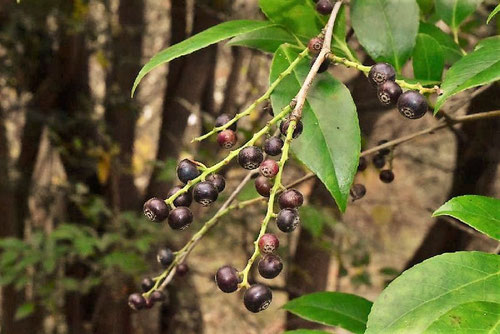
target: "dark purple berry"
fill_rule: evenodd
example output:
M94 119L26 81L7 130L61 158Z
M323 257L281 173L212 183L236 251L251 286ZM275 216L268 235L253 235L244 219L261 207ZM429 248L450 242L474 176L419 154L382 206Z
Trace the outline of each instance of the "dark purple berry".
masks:
M193 215L190 209L186 207L178 207L171 211L171 212L168 218L168 223L171 228L175 230L183 230L185 229L192 223L193 219Z
M186 275L189 271L189 268L187 264L185 263L180 263L176 268L176 272L177 276L182 277Z
M402 89L401 88L396 82L392 81L387 81L377 87L377 95L380 102L385 105L395 105L397 102L402 93Z
M215 280L216 284L220 290L226 293L231 293L237 290L238 284L240 281L238 273L236 269L228 265L227 265L218 269L215 276Z
M228 115L226 114L222 114L218 116L215 121L215 127L220 127L224 125L229 122L232 118ZM233 131L236 131L237 127L237 121L227 128Z
M283 268L283 264L279 256L272 254L268 254L258 262L258 270L260 275L264 278L269 279L273 279L279 275Z
M160 263L163 268L167 268L174 260L174 255L172 251L170 249L166 248L162 248L158 251L157 255L157 259L158 263Z
M214 184L208 181L204 181L199 183L195 186L193 190L193 194L194 200L204 206L207 206L216 201L218 197L218 193L217 189Z
M271 189L273 186L272 182L267 178L264 176L260 176L255 179L255 188L258 193L262 196L265 197L269 197Z
M279 167L278 163L274 160L270 159L267 159L260 164L259 168L259 172L260 172L262 176L264 176L268 178L272 178L276 176L279 171Z
M181 206L189 207L191 205L192 201L192 192L190 188L187 192L182 194L177 197L173 202L174 206L178 207ZM183 188L182 186L173 186L175 187L171 188L167 194L168 199L169 198Z
M386 160L384 156L379 154L378 154L374 156L372 160L373 165L378 169L382 169L385 165L386 164Z
M271 104L270 101L267 101L265 105L263 107L263 111L267 112L270 116L274 117L274 112Z
M359 161L358 170L358 171L362 172L362 171L366 170L366 169L368 165L368 163L365 157L360 157Z
M288 209L288 208L280 211L278 214L276 221L278 227L282 232L286 232L286 233L294 231L300 223L300 218L297 210L295 209Z
M292 136L293 138L297 138L303 131L303 125L302 121L299 120L296 124L296 128L295 128ZM291 120L287 119L283 121L282 121L280 125L280 130L281 134L285 136L287 135L287 131Z
M185 159L180 162L179 163L177 167L177 173L178 177L181 182L186 183L191 180L194 179L200 175L202 173L198 169L195 163L194 163L188 159Z
M272 299L272 293L270 289L266 286L261 284L254 284L245 292L244 297L244 304L247 309L253 313L257 313L264 310L268 308L271 303Z
M379 149L378 154L385 156L390 154L390 148L385 148L380 150ZM388 140L382 140L378 142L377 145L378 146L388 143Z
M279 240L276 235L270 233L266 233L259 239L258 243L259 249L262 254L269 254L274 252L279 246Z
M382 170L380 173L379 177L382 182L386 183L390 183L394 181L395 176L392 170Z
M264 152L271 156L276 156L280 154L281 154L284 143L282 139L278 137L271 137L267 139L266 138L264 145Z
M397 104L398 109L401 114L407 118L412 119L418 119L424 116L428 109L428 103L423 95L416 91L405 91L399 98Z
M161 302L165 301L166 297L164 293L163 292L159 290L156 290L152 292L150 296L150 300L156 303L157 302Z
M370 82L373 86L377 86L382 84L388 81L394 81L396 77L396 73L394 68L392 65L385 63L377 63L371 67L369 73L368 78Z
M147 277L143 279L141 283L141 287L143 291L143 292L147 292L152 289L155 283L150 277Z
M309 52L312 54L319 54L322 48L324 40L323 39L318 37L314 37L309 41L308 46Z
M227 129L218 134L217 139L217 141L220 147L226 149L230 149L235 145L237 141L237 136L236 134L233 130Z
M155 197L150 199L144 204L143 209L144 213L148 219L154 222L159 222L163 221L168 217L169 213L169 208L167 204L161 199Z
M319 0L316 5L316 11L321 14L324 15L328 15L332 12L333 8L333 6L330 0Z
M358 200L364 197L366 193L366 188L364 185L360 184L354 184L350 190L350 194L353 199L354 200Z
M146 300L141 294L137 293L134 293L130 295L128 299L128 304L132 309L137 311L138 310L144 309L146 306Z
M317 73L322 73L328 70L329 66L331 62L329 58L325 58L319 68ZM317 56L314 56L311 62L311 67L314 64L317 58Z
M299 207L303 204L304 198L303 200L303 195L298 191L294 189L289 189L285 191L279 196L278 202L281 209L288 208L295 208Z
M150 298L148 299L146 299L145 309L151 309L154 305L155 301Z
M238 162L243 169L252 170L258 168L264 159L262 151L259 147L254 146L250 146L243 149L239 152L238 157Z
M207 181L212 183L220 194L225 188L225 181L224 177L219 174L211 174L213 175L209 175L206 179Z

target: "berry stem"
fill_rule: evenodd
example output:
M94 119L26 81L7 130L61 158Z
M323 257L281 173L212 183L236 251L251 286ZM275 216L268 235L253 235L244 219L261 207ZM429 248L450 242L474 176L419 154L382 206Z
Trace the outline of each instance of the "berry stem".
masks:
M285 164L288 159L290 146L293 136L293 132L296 128L297 122L296 120L292 120L287 130L287 133L284 145L283 144L282 155L279 162L279 171L275 178L275 182L270 192L270 196L269 196L266 214L262 222L259 234L254 243L254 251L247 264L240 274L242 278L242 282L239 284L239 288L249 288L248 277L250 269L257 258L260 254L258 243L262 236L266 233L269 222L275 216L274 209L274 204L277 193L281 190L282 184L281 182Z
M235 117L225 124L219 127L214 128L209 132L199 137L193 139L192 142L200 142L205 139L218 132L225 130L242 118L249 115L259 104L270 98L270 96L274 90L281 82L285 77L292 73L293 70L308 53L308 49L306 47L298 56L289 66L286 70L281 73L275 81L271 84L266 92L242 112L236 115Z

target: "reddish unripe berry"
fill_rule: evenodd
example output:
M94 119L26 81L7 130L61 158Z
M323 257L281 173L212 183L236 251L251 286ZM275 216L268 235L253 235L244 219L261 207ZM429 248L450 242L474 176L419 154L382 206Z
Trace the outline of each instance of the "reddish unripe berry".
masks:
M261 284L255 284L250 287L244 294L244 304L247 309L253 313L257 313L264 310L268 308L271 303L272 299L272 293L270 289L266 286Z
M161 222L165 220L168 216L169 212L169 208L167 204L161 199L155 197L150 199L144 204L143 209L144 213L148 219L154 222Z
M303 204L304 198L303 200L303 195L298 191L295 189L289 189L285 191L279 196L278 202L281 209L288 208L295 208L299 207Z
M235 145L237 141L237 136L236 134L233 130L227 129L218 134L217 139L217 141L220 147L226 149L230 149Z
M269 254L274 252L279 246L279 240L276 235L269 233L265 233L259 240L258 245L261 253L265 254Z
M314 37L309 41L308 46L309 52L313 54L319 54L322 48L324 40L323 39L318 37Z
M272 182L269 179L264 176L260 175L255 180L255 188L258 193L262 196L264 197L268 197L270 196L270 192L273 186Z
M262 176L264 176L268 178L272 178L276 176L279 171L279 167L278 163L274 160L270 159L267 159L260 164L259 168L259 172L260 172Z

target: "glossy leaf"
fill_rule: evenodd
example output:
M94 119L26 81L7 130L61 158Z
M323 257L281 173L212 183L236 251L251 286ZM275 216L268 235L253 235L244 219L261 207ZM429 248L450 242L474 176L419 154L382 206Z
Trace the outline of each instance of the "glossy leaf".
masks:
M392 282L382 293L374 303L368 319L366 334L384 333L423 333L435 322L454 309L463 305L475 302L483 302L500 303L500 255L477 252L458 252L440 255L425 261L406 271ZM465 315L464 321L473 314ZM477 324L479 328L482 324Z
M433 80L441 80L442 74L444 67L444 55L439 43L435 39L428 35L419 33L417 36L417 40L413 55L413 63L414 75L416 79Z
M231 46L243 46L260 50L266 52L274 53L283 43L296 44L297 42L293 35L280 26L271 26L266 28L255 31L237 36L230 40L227 44Z
M351 15L352 25L359 41L371 57L378 62L384 61L392 64L396 69L399 72L410 56L415 44L419 23L419 9L415 0L399 1L401 0L353 0L351 4Z
M348 330L354 333L363 333L366 328L366 321L372 305L370 301L356 295L334 292L320 292L303 296L290 301L283 306L284 309L304 319L332 326L338 326Z
M434 25L423 22L420 22L419 33L427 34L436 40L440 45L444 55L446 63L451 65L457 61L463 56L459 46L454 42L452 37Z
M457 30L461 23L470 15L475 12L482 0L436 0L436 12L439 18L440 18L453 30Z
M496 35L498 36L494 36L480 40L477 45L476 45L474 50L478 50L483 47L486 47L495 48L499 50L500 50L500 36Z
M303 113L304 132L300 137L292 142L292 150L296 157L306 165L323 182L334 198L339 208L344 211L346 207L350 188L357 169L360 150L360 131L355 105L348 89L340 82L327 73L317 76L310 90ZM309 59L304 59L296 68L291 75L286 77L273 93L271 99L274 110L281 110L284 106L288 105L298 92L310 68ZM296 58L298 54L297 49L287 46L282 46L275 54L271 68L270 81L274 81Z
M483 196L473 195L466 195L453 198L446 203L433 213L433 217L447 215L453 217L469 225L479 231L491 237L500 241L500 200L498 199Z
M226 39L242 34L256 31L274 26L275 25L267 21L237 20L222 23L205 30L181 42L161 51L154 56L143 66L135 80L132 90L132 96L143 77L155 68L177 58L191 53Z
M318 35L325 24L326 24L327 16L323 16L316 12L314 1L292 0L285 1L281 0L260 0L259 3L260 8L269 20L275 23L283 26L301 39L305 43L313 37Z
M500 333L500 303L484 302L474 302L472 303L463 304L454 308L434 322L426 331L426 333L449 333L458 334L481 333L488 333L492 334L496 333Z
M283 334L330 334L330 333L323 331L319 330L303 329L299 329L297 330L293 330L284 332Z
M446 74L441 87L443 94L437 100L435 108L436 113L448 98L463 90L470 88L487 84L496 81L500 79L500 55L499 48L492 43L484 46L477 50L466 55L452 66Z
M417 2L419 6L422 13L427 14L431 12L434 7L434 0L417 0Z
M487 22L488 25L489 23L494 16L499 12L500 12L500 3L490 14L488 17Z

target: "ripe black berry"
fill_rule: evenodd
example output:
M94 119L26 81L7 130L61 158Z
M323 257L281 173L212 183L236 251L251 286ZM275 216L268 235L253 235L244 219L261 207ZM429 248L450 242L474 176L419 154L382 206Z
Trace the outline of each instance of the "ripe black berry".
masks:
M379 149L378 154L385 156L389 154L390 154L390 148L385 148L380 150ZM385 144L389 141L387 140L382 140L378 142L377 145L378 146Z
M193 162L187 159L185 159L180 162L179 163L177 167L177 173L178 177L181 182L186 183L191 180L194 179L200 175L201 173Z
M231 120L231 117L229 115L225 114L222 114L218 116L215 121L215 127L219 127L224 125L227 123ZM237 122L236 122L227 128L231 130L236 131L237 127Z
M162 267L166 268L172 263L174 259L174 255L172 251L170 249L166 248L162 248L158 251L157 256L157 260L162 266Z
M428 109L428 105L425 97L416 91L405 91L399 98L397 104L398 109L401 114L406 117L410 119L418 119L424 116Z
M279 240L276 236L276 235L270 233L266 233L259 239L258 244L260 252L264 254L269 254L274 252L279 246Z
M147 292L152 289L155 283L150 277L147 277L143 279L141 283L141 287L143 291L143 292Z
M375 167L379 169L383 168L385 166L386 160L384 156L379 154L378 154L373 157L372 162Z
M298 191L294 189L289 189L285 191L279 196L278 202L281 209L288 208L295 208L300 207L303 203L303 195Z
M138 310L144 309L146 306L146 300L141 294L137 293L134 293L130 295L128 299L128 304L132 309L137 311Z
M217 139L217 141L220 147L226 149L230 149L235 145L237 141L237 136L236 134L233 130L227 129L218 134Z
M319 0L316 5L316 8L317 12L323 15L327 15L331 13L333 9L333 6L329 0Z
M225 188L225 181L224 177L219 174L211 174L213 175L209 175L206 179L207 181L212 183L220 194Z
M300 218L297 210L295 209L288 209L288 208L280 211L278 214L276 221L278 227L282 232L286 232L286 233L294 231L300 223Z
M262 176L264 176L268 178L272 178L276 176L279 171L279 167L278 163L274 160L270 159L267 159L260 164L259 168L259 172L260 172Z
M188 192L182 194L177 197L173 202L174 206L178 207L181 206L189 207L191 205L192 201L192 192L189 188ZM167 194L167 197L170 197L184 187L180 186L173 186L175 187L171 188Z
M264 197L268 197L270 196L270 192L273 185L271 181L267 178L264 176L260 176L255 179L255 188L258 193L262 196Z
M350 194L353 199L354 200L358 200L364 197L366 193L366 188L364 185L360 184L354 184L350 190Z
M302 133L303 129L303 125L302 121L299 120L296 124L296 128L295 128L292 136L293 138L297 138ZM287 131L291 120L287 119L283 121L282 121L280 125L280 130L281 134L285 136L287 135Z
M148 299L146 299L145 309L151 309L154 305L155 301L150 298Z
M396 77L396 73L394 68L392 65L385 63L377 63L371 67L369 73L368 78L370 82L373 86L377 86L382 84L387 81L394 81Z
M227 265L218 269L215 276L215 280L216 284L220 290L226 293L231 293L237 290L239 281L239 277L238 273L236 269L228 265Z
M186 207L177 207L171 212L168 218L168 223L171 228L177 230L183 230L185 229L192 223L193 219L193 215L190 209Z
M169 208L167 204L161 199L155 197L150 199L144 204L143 209L144 213L148 219L154 222L160 222L164 220L168 217L169 212Z
M238 162L240 166L248 170L252 170L258 168L263 160L263 154L260 148L255 146L251 146L243 149L239 152L238 157Z
M359 172L366 170L366 169L368 165L367 161L365 157L360 157L358 167L358 171L361 171Z
M271 156L276 156L280 154L281 154L284 143L283 140L278 137L271 137L267 139L266 138L264 145L264 152Z
M317 73L322 73L328 70L328 68L331 62L329 58L325 58L319 68ZM311 62L311 67L314 64L317 58L317 56L314 56Z
M272 293L270 289L266 286L261 284L254 284L245 292L244 297L244 304L247 309L253 313L257 313L264 310L268 308L271 303L272 299Z
M309 41L308 46L309 52L313 54L319 54L323 45L324 40L323 39L318 37L314 37Z
M214 184L208 181L204 181L199 183L195 186L193 190L193 194L194 200L204 206L207 206L217 200L218 194L217 189Z
M279 256L272 254L268 254L258 262L258 270L260 275L264 278L269 279L273 279L279 275L283 268L283 264Z
M150 296L150 300L154 302L163 302L166 298L165 294L161 291L160 290L156 290L152 292Z
M177 276L182 277L186 275L189 271L189 268L187 264L185 263L180 263L176 268L176 272Z
M386 183L390 183L394 180L395 176L392 170L382 170L380 173L379 177L382 182Z
M397 102L399 98L402 93L402 89L401 88L396 82L392 81L387 81L377 87L377 95L380 102L385 105L395 105Z

